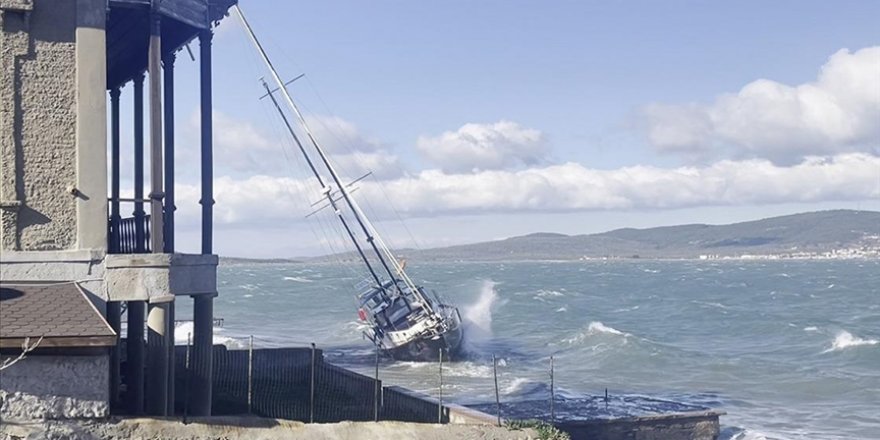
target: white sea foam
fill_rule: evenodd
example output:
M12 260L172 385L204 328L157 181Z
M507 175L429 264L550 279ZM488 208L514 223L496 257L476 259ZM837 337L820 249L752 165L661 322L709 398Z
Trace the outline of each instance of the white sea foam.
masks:
M539 297L555 297L564 296L564 293L554 290L549 290L539 289L537 295Z
M759 432L746 429L732 436L730 440L769 440L765 434Z
M818 331L818 328L815 326L807 326L809 327L805 327L803 330L807 332L814 332Z
M625 338L632 336L631 334L621 331L597 321L593 321L585 328L571 337L563 339L562 342L570 344L575 344L580 343L592 336L605 335L621 336Z
M605 325L602 322L594 321L589 324L588 328L588 332L592 334L597 334L601 333L612 334L622 336L629 336L629 334Z
M514 394L523 390L527 384L531 383L531 381L525 378L514 378L511 382L502 389L502 393L506 395Z
M556 312L567 312L568 310L567 306L562 306L557 309Z
M213 327L213 344L225 345L226 347L231 349L238 348L245 348L247 345L247 341L243 338L234 338L222 335L223 329L219 327ZM186 345L188 341L192 342L191 338L194 333L194 325L192 321L176 322L174 333L175 345Z
M303 283L311 283L315 281L306 278L293 276L284 276L283 279L285 280L298 282Z
M468 361L456 362L444 363L443 370L444 376L449 377L489 378L493 377L493 368L491 364L485 364ZM413 370L417 370L421 371L425 370L434 372L438 364L427 362L397 362L398 365L406 367ZM499 367L503 366L501 363L502 359L499 359L498 363Z
M851 347L866 346L870 346L880 344L880 341L873 339L864 339L853 335L845 330L841 330L837 334L830 348L824 351L824 353L835 351L840 351Z

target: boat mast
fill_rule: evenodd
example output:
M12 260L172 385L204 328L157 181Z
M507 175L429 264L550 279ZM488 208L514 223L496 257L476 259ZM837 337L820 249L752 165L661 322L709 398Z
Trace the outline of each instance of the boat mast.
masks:
M403 270L403 268L391 252L357 204L351 197L347 189L341 182L338 175L328 159L325 153L313 136L302 114L290 96L285 86L254 33L238 5L233 5L248 35L267 66L290 108L294 112L325 167L326 167L346 203L349 207L381 264L391 279L398 292L407 301L387 261L391 261L398 273L412 293L425 305L425 309L431 314L436 314L428 301ZM322 184L324 193L333 204L332 188ZM350 235L357 246L354 236ZM380 289L383 284L379 283Z
M261 81L276 109L279 113L288 131L293 138L300 151L304 157L310 169L322 188L327 188L323 180L305 149L299 138L293 129L271 90L266 82L261 77ZM358 253L364 262L373 278L381 290L382 283L363 250L355 237L353 232L339 209L336 205L336 201L333 199L332 194L327 193L327 197L331 207L337 215L345 230L354 244Z

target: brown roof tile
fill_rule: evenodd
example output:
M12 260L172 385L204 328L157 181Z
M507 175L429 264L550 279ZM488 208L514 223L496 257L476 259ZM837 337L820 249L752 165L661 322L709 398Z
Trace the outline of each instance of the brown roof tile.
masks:
M7 283L0 283L0 338L57 337L83 336L88 337L115 335L111 328L77 285L71 282L49 284Z

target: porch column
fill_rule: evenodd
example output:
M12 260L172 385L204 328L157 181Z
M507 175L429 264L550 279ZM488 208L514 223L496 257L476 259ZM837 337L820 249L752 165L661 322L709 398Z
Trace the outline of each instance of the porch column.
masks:
M212 383L213 309L213 296L205 295L194 296L193 323L194 327L192 360L191 365L191 411L193 415L202 416L211 416L212 402Z
M106 302L106 315L108 323L117 336L116 344L110 348L110 372L109 376L110 386L110 404L111 412L118 408L119 398L120 372L119 349L121 326L121 311L120 302Z
M111 231L110 242L108 248L110 253L117 253L120 251L119 247L120 232L119 234L119 224L121 219L120 210L120 203L119 199L120 195L120 89L117 87L110 91L111 105L111 194L110 215Z
M202 254L212 254L213 173L212 144L211 55L211 40L213 35L210 29L200 32L200 84L201 104L200 108L201 128L201 198L200 203L202 207ZM207 416L211 414L212 394L213 300L213 296L202 295L194 297L194 322L192 400L192 410L194 415Z
M175 148L174 135L174 64L176 57L174 53L170 52L163 57L164 103L164 184L165 190L164 253L174 253L174 220L176 208L175 204L174 175L175 171L174 152Z
M200 87L201 103L200 107L201 129L201 198L200 203L202 207L202 254L212 254L213 233L212 229L213 207L213 165L212 118L212 84L211 61L211 41L213 35L211 31L202 31L199 36L200 46Z
M127 344L127 389L126 398L130 413L134 415L142 415L144 411L144 320L146 303L142 301L128 301Z
M176 340L175 335L176 326L175 321L175 300L168 302L167 317L169 333L168 344L168 371L167 375L168 379L167 390L167 415L174 415L175 413L175 352L175 344Z
M172 332L168 320L169 315L168 308L170 301L149 303L147 323L148 328L147 341L147 357L148 361L147 380L147 400L146 406L148 414L158 416L167 415L168 399L168 352L169 338Z
M164 213L164 253L171 253L175 252L174 237L175 197L174 184L175 180L174 141L174 64L176 57L173 52L168 52L163 56L164 128L164 179L165 194ZM168 320L170 327L170 338L168 346L168 384L167 389L168 396L167 413L173 416L175 409L175 299L168 303Z
M133 214L135 218L135 253L143 253L146 251L145 246L145 225L144 220L145 214L143 205L144 179L144 163L143 165L144 153L143 86L145 76L141 73L134 77L134 168L134 195L135 201Z

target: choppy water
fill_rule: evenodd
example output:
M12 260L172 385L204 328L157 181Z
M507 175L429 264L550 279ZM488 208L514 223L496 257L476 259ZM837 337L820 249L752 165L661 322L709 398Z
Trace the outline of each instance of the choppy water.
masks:
M554 355L556 389L563 398L591 402L606 389L621 402L635 395L719 408L729 413L722 417L725 439L859 439L880 438L880 261L617 261L613 262L528 263L453 263L410 265L411 276L460 305L469 324L468 359L445 365L443 394L450 400L466 403L494 401L491 355L498 355L499 387L502 401L546 399L550 355ZM238 265L219 268L220 295L215 301L215 315L225 320L216 337L230 345L241 343L237 338L254 334L257 345L272 346L318 343L330 361L371 374L373 358L370 345L361 338L350 287L362 278L346 267L323 265ZM383 381L437 394L437 364L382 361ZM185 300L180 302L180 316L189 313Z

